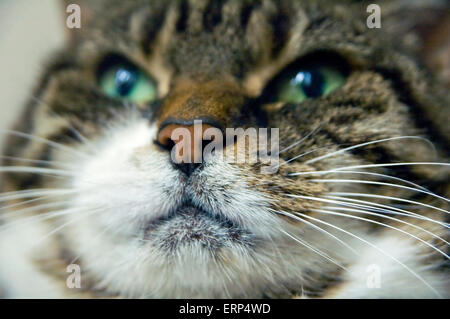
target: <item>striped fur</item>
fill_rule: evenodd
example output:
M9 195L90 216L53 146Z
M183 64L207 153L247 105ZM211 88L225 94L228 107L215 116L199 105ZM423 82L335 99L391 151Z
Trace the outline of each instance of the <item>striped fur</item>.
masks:
M448 92L422 65L417 34L399 37L395 28L375 30L365 27L367 3L359 1L228 0L150 1L81 1L84 27L74 31L66 48L52 58L21 118L7 142L3 166L25 166L57 169L60 162L70 167L70 176L56 178L51 174L4 172L1 180L3 192L49 188L71 189L79 193L67 197L67 208L80 208L84 205L103 204L108 210L79 220L70 215L39 222L44 234L66 222L71 224L46 240L47 253L33 255L33 269L47 290L34 293L39 297L271 297L449 297L448 260L431 245L448 254L448 229L441 224L449 221L442 210L448 210L448 201L433 197L433 193L449 197L449 167L426 165L391 166L364 170L356 174L298 175L294 173L332 170L337 167L410 162L448 162L449 124ZM208 116L220 127L280 127L280 149L291 147L281 154L281 166L275 175L261 175L258 164L230 164L217 160L208 165L190 182L173 169L166 153L154 145L155 135L163 121L174 116L187 120ZM303 60L319 58L340 62L350 70L347 84L326 98L310 99L300 104L264 105L261 98L279 73ZM137 105L106 97L99 89L95 79L99 63L112 54L124 56L154 77L158 83L159 99L152 103ZM426 206L405 208L440 224L409 216L389 215L378 206L357 212L359 202L335 203L338 209L326 208L335 192L388 196L422 203ZM146 229L149 214L167 215L187 196L197 204L234 221L236 227L225 233L202 219L194 222L181 213L167 228ZM76 257L83 270L83 290L65 288L65 267ZM377 260L383 269L382 289L366 288L365 269ZM217 241L202 241L181 235L188 226L209 230ZM387 186L376 182L392 183L412 187L398 180L403 179L426 186L428 193ZM387 1L381 3L386 21L396 22L399 8ZM313 159L351 146L391 138L399 139L359 147L317 161ZM13 296L26 295L12 275L5 285ZM365 197L354 197L375 204L396 207L397 201ZM340 264L334 263L296 241L297 236ZM351 245L358 253L354 256L329 234ZM3 263L0 249L0 280L10 276ZM394 180L363 173L389 174ZM358 218L340 216L335 213L350 213ZM342 179L338 181L321 182L317 179ZM330 234L320 233L316 227L325 228ZM354 237L342 233L337 228L353 233ZM362 179L371 183L351 183ZM41 161L38 165L23 160ZM417 274L426 284L406 270ZM15 233L6 238L13 242ZM39 138L26 138L25 133Z

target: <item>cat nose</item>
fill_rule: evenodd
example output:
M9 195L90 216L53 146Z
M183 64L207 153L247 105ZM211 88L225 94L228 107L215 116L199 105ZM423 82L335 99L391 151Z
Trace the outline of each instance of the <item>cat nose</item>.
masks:
M221 130L218 128L208 124L204 124L200 121L195 120L193 125L187 125L172 123L166 123L160 130L157 137L157 143L171 153L171 160L175 167L189 176L203 164L204 160L204 154L203 153L206 145L210 143L217 137L217 134L221 134Z

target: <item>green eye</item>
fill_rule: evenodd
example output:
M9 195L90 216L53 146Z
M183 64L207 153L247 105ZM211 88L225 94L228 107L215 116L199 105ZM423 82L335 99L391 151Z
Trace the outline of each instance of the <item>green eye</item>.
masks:
M281 78L277 83L275 100L278 102L294 103L298 103L310 98L315 98L327 95L328 94L345 84L346 78L345 74L338 69L328 66L314 66L306 68L301 68L289 73Z
M138 103L148 102L157 99L157 88L155 82L151 79L143 72L131 64L126 62L121 62L119 63L112 63L101 72L99 78L99 85L103 92L110 97L115 98L123 98Z

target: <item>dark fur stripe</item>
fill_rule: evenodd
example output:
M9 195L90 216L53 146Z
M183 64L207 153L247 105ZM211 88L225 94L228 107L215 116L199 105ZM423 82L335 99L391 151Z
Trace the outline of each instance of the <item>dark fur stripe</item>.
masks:
M218 0L214 1L210 1L203 15L203 23L204 29L208 31L213 31L214 27L220 24L222 20L222 9L224 5L226 2L226 0Z
M155 11L145 18L145 20L142 33L143 33L141 45L146 55L150 53L151 44L156 38L156 36L160 30L164 27L167 13L167 6L160 6L155 9Z
M244 3L241 8L240 15L240 23L243 30L245 30L246 29L253 11L255 8L255 6L249 3Z
M284 46L288 38L290 27L290 22L288 18L289 15L281 9L281 10L276 13L270 20L270 24L272 25L273 31L273 39L272 56L275 58Z
M186 30L188 21L189 11L189 6L187 1L181 1L181 3L179 5L179 15L178 20L176 24L176 31L180 33L184 32Z

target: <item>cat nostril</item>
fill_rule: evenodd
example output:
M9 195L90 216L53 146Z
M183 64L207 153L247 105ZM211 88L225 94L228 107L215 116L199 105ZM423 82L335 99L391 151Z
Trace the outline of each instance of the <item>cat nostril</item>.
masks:
M158 133L157 142L160 145L171 153L171 160L175 167L184 173L189 176L197 169L202 166L203 160L203 151L206 145L211 142L212 139L204 140L205 130L211 130L205 134L214 137L221 133L221 130L210 125L195 121L194 125L168 124L163 126Z
M169 139L163 142L158 141L158 144L164 148L165 149L169 151L171 151L175 145L175 142L173 140Z

